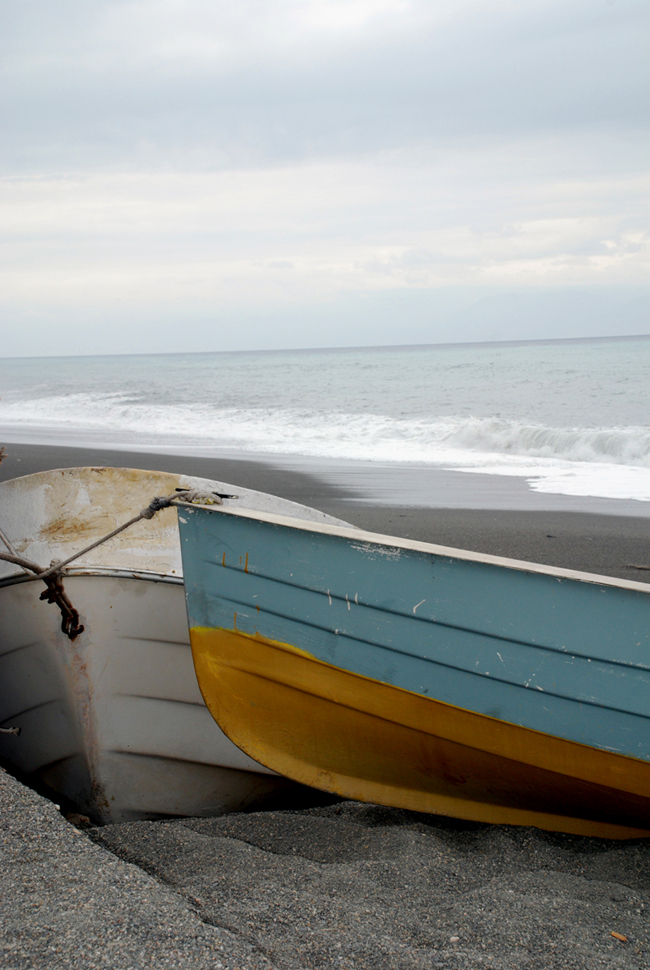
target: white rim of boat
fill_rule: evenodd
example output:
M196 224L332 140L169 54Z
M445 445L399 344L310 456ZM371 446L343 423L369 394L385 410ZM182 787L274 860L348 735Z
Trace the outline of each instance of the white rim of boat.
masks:
M151 571L114 568L106 567L71 567L64 569L62 575L63 579L90 576L94 576L131 579L159 583L166 583L183 586L184 581L182 576L159 573ZM38 582L41 578L37 575L29 575L20 573L0 579L0 588L7 586L31 582Z
M244 509L226 508L222 506L208 506L184 504L179 501L177 505L178 513L198 507L207 512L256 520L318 534L339 536L360 543L368 543L430 554L438 556L499 566L520 571L542 574L561 579L567 579L632 590L650 594L650 584L573 570L464 550L355 529L310 522L272 513L265 513Z

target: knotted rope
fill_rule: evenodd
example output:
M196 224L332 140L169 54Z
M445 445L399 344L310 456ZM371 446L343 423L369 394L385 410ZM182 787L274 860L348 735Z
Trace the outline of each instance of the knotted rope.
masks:
M57 561L47 568L43 567L17 555L6 536L0 531L0 538L8 549L9 553L0 553L0 559L20 566L25 572L32 573L45 582L47 589L41 594L40 599L58 605L62 617L61 630L73 641L84 629L80 621L78 612L71 603L64 589L62 579L63 570L68 564L81 557L140 521L152 519L157 512L178 504L201 504L205 505L222 504L222 498L233 498L237 496L228 496L196 489L178 489L167 497L154 497L147 507L138 514L111 532L62 561Z

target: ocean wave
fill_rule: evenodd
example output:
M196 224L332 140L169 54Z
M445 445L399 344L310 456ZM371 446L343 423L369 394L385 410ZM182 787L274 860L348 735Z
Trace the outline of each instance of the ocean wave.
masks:
M621 428L559 428L493 418L468 418L458 420L458 425L450 430L446 438L447 443L463 449L531 457L556 458L574 462L609 462L646 467L650 467L650 428L640 426Z
M575 428L555 427L494 417L451 416L424 418L399 418L373 413L348 413L308 409L220 408L209 405L150 404L121 393L103 394L76 393L1 404L0 426L17 431L54 430L81 442L87 433L103 434L114 443L183 446L200 449L233 449L270 454L288 454L330 458L471 465L481 456L511 464L518 458L585 463L605 463L650 468L650 427Z

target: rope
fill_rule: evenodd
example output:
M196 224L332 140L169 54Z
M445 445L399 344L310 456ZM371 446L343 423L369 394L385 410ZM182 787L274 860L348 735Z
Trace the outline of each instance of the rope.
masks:
M18 565L26 571L30 571L38 575L44 572L44 569L36 564L14 554L15 555L0 553L0 560L6 561Z
M183 503L222 504L221 498L213 493L207 493L197 489L189 489L180 494L176 492L166 497L154 497L148 507L144 509L137 515L105 536L64 560L56 563L42 573L40 577L44 579L48 576L58 572L71 562L81 557L87 553L143 519L151 520L157 512L176 504L179 500Z
M39 597L40 599L58 605L62 617L61 630L73 641L85 628L79 623L79 614L70 601L65 591L60 574L55 575L30 561L15 555L0 553L0 560L10 562L19 566L25 571L30 571L44 581L47 587Z
M9 540L3 531L0 528L0 539L4 544L8 550L11 554L16 555L15 551Z
M6 536L0 531L0 538L8 549L9 553L0 553L0 559L20 566L24 571L33 573L45 582L47 589L41 594L40 599L55 604L59 607L62 617L61 630L73 641L85 628L79 623L79 615L67 596L62 583L62 571L68 564L81 557L138 522L142 520L150 520L159 511L178 504L222 504L222 497L217 493L210 493L197 489L185 489L177 491L166 497L154 497L148 506L135 516L103 537L63 560L54 563L47 569L17 555Z

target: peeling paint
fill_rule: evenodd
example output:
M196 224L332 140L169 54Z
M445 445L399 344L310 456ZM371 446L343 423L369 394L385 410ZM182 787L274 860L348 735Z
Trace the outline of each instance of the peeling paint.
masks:
M400 559L403 551L397 547L375 545L367 542L360 542L358 543L351 543L350 548L362 552L371 556L379 556L390 559Z

